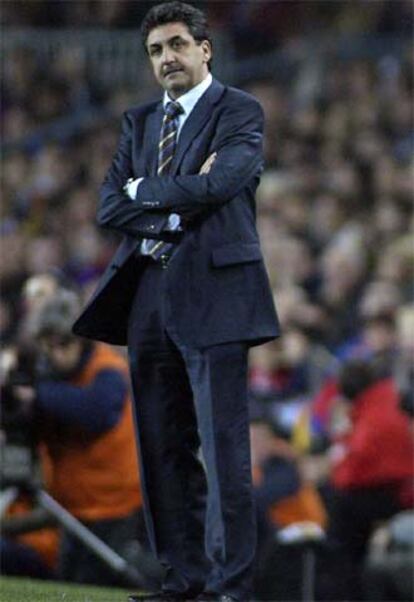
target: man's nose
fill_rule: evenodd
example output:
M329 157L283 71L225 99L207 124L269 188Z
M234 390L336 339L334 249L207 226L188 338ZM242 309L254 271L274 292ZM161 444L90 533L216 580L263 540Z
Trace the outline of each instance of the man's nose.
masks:
M161 61L162 65L167 64L174 62L175 58L175 56L174 52L171 48L167 47L164 47L161 58Z

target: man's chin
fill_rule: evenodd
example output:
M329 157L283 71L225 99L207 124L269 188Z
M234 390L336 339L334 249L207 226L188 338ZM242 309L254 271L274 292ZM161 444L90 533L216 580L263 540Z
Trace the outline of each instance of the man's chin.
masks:
M176 98L190 90L191 86L187 78L183 77L173 77L164 79L164 89L168 92L170 96Z

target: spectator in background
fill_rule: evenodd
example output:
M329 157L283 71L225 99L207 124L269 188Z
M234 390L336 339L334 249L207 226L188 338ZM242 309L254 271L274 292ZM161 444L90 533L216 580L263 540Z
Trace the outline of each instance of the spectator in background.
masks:
M57 270L50 270L52 271L40 272L28 278L24 285L22 292L22 301L26 315L31 316L35 312L39 310L43 304L54 297L62 289L74 290L73 284L63 273Z
M308 329L300 324L292 321L286 323L283 339L279 341L268 343L261 349L255 349L252 354L250 376L250 393L257 399L261 399L265 402L272 402L307 401L313 397L320 388L334 359L325 348L314 341Z
M377 528L370 540L363 571L362 584L365 595L365 599L374 602L385 602L389 600L401 601L412 600L414 595L414 568L413 563L414 541L414 510L410 509L399 513L391 519ZM403 389L401 408L408 417L411 423L414 416L413 394L414 390L412 386L408 391ZM402 326L412 326L414 314L411 307L403 312ZM410 335L407 346L403 345L402 349L407 355L402 358L412 360L412 353L414 348L412 339ZM403 342L408 332L413 333L412 329L403 330ZM414 364L410 360L408 369L412 370Z
M34 386L15 386L15 394L23 405L32 405L40 418L38 435L41 442L41 454L46 489L57 501L118 553L124 554L128 542L136 539L139 531L141 502L133 430L132 408L128 390L128 380L125 360L107 346L84 342L71 335L71 326L79 308L79 301L75 293L65 290L60 290L37 307L30 316L28 330L48 359L50 366L50 377L43 376ZM116 577L69 533L64 533L60 547L58 573L61 579L85 583L116 584Z
M337 357L327 366L324 374L325 378L321 380L319 389L315 390L310 402L299 416L293 428L295 441L299 449L306 450L322 448L335 437L338 426L342 421L342 411L337 412L338 407L337 403L341 398L338 379L338 371L343 364L350 360L363 359L374 364L377 378L394 378L400 356L400 352L395 323L395 317L391 314L368 314L362 320L361 331L354 337L345 341L342 347L337 350Z
M337 347L343 340L347 340L355 335L357 326L355 319L357 304L365 277L364 261L363 260L364 254L351 242L346 249L339 246L329 246L321 257L322 275L322 282L318 301L325 308L330 325L329 334L329 343L331 349Z
M325 528L327 518L322 500L313 485L305 481L301 473L297 453L282 434L283 432L275 423L262 418L252 420L250 430L252 453L252 463L254 490L258 517L258 544L256 581L255 594L262 600L299 600L302 585L297 575L301 573L302 547L290 550L277 542L277 531L292 525L302 526L310 524Z
M408 418L402 412L399 406L399 395L391 378L378 377L372 365L364 361L355 360L343 366L339 378L339 390L346 401L343 433L338 433L330 451L332 466L331 481L334 493L330 509L329 540L332 547L334 563L331 574L333 590L327 594L327 599L344 600L362 600L361 570L369 538L377 521L386 519L413 504L412 480L414 473L414 447Z

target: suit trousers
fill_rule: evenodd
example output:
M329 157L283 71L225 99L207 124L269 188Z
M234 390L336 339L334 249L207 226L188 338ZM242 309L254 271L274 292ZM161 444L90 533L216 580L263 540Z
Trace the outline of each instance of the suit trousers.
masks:
M133 303L129 320L128 348L134 399L135 419L147 530L152 549L166 569L163 588L168 591L192 594L200 592L225 593L241 600L249 599L256 546L256 528L252 494L247 391L247 345L243 342L228 343L201 350L189 347L177 337L168 308L168 270L149 260L143 272Z

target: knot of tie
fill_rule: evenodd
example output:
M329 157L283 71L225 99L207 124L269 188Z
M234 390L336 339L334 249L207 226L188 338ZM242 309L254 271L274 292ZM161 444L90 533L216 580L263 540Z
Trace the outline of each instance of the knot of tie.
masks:
M182 106L177 102L173 102L171 101L166 104L164 111L166 115L169 119L175 119L179 115L184 112Z

